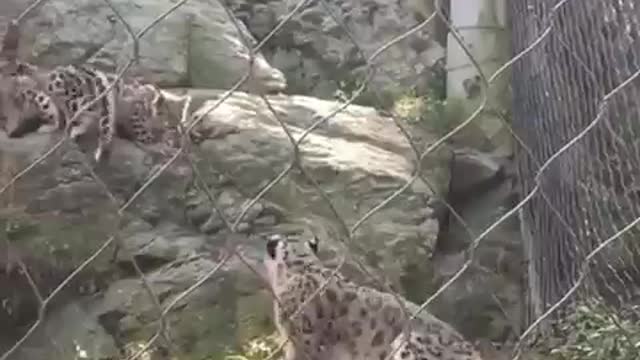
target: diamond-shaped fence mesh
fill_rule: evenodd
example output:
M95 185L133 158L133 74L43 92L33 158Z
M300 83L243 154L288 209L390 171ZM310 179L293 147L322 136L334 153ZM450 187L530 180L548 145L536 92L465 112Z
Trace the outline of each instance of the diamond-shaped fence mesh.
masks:
M112 201L113 229L97 249L51 289L41 289L29 269L7 242L0 244L0 251L7 254L5 274L20 272L33 292L38 315L0 358L8 360L42 327L53 303L97 258L104 257L111 246L127 253L120 234L128 221L128 213L149 188L179 161L186 161L193 173L195 188L207 197L229 234L238 233L244 218L273 188L294 172L307 180L335 218L340 242L346 246L329 278L341 271L349 258L379 290L391 293L407 316L417 316L471 268L476 248L499 225L520 212L525 241L523 247L527 258L528 316L523 325L530 327L522 334L522 340L545 319L560 314L557 310L585 296L599 296L619 311L632 310L637 298L638 269L634 227L638 219L638 190L635 181L640 152L637 147L637 91L640 9L630 0L586 0L580 1L534 0L509 2L507 14L510 19L513 57L491 74L484 74L459 30L451 24L446 7L455 1L434 5L419 24L374 51L365 49L328 1L320 0L318 8L350 38L367 70L365 78L346 101L312 122L301 132L293 132L281 116L270 95L260 94L265 110L280 126L291 145L291 162L267 183L232 217L219 207L198 162L193 160L192 130L243 86L253 81L255 56L293 17L301 15L313 2L301 0L257 43L246 37L246 31L226 5L225 10L248 52L246 75L195 116L188 112L192 99L188 96L183 97L185 104L178 123L180 138L179 147L125 198L118 197L104 182L86 156L81 163ZM358 231L383 208L395 206L393 201L418 182L432 186L423 167L429 157L472 123L481 120L480 114L493 105L484 93L507 71L511 72L513 98L512 127L506 122L502 125L512 131L522 193L518 204L480 233L466 229L471 239L464 264L418 307L410 310L386 281L374 275L348 249ZM387 198L366 210L358 220L350 223L343 219L327 193L305 167L301 147L313 132L329 124L368 88L370 80L378 73L376 59L394 46L410 46L408 39L436 22L449 33L448 41L457 43L476 70L483 95L479 106L449 132L423 147L417 144L397 114L390 113L389 120L400 129L413 153L414 170L408 181L394 188ZM189 296L232 262L242 262L261 279L261 270L253 267L230 234L225 244L217 246L215 263L203 276L170 300L156 293L138 259L131 255L126 255L133 271L142 283L157 318L157 330L146 339L141 347L123 357L129 359L143 358L149 349L162 347L172 359L181 351L174 348L168 317L175 308L189 303ZM0 197L3 203L2 217L12 214L13 188L28 176L36 176L43 163L58 154L70 140L67 134L23 169L13 169L4 161ZM186 4L188 0L177 1L144 28L135 31L111 0L93 0L110 8L118 25L126 29L132 40L131 60L117 71L117 78L126 78L128 69L138 61L141 39L153 28ZM48 1L39 0L24 11L8 26L19 28L22 21ZM290 317L295 320L306 304L326 290L328 280ZM454 217L464 223L443 195L435 193ZM370 89L381 104L385 96L378 88ZM88 109L109 93L107 89L81 111ZM13 47L16 40L8 35L4 44L5 49ZM393 357L398 348L386 351L387 358ZM302 347L295 339L283 339ZM11 289L3 289L0 294L11 294ZM277 358L280 353L274 352L267 358Z
M514 53L527 52L521 59L513 64L513 127L525 146L518 148L520 179L524 193L537 192L523 208L525 228L533 238L527 247L529 254L530 324L562 299L564 305L571 305L582 296L598 296L616 308L632 309L638 302L638 280L636 232L635 224L639 215L637 186L638 148L637 144L639 47L638 30L640 10L633 1L525 1L510 4L513 26L512 41ZM532 43L546 30L545 38L532 48ZM570 290L576 294L564 300Z

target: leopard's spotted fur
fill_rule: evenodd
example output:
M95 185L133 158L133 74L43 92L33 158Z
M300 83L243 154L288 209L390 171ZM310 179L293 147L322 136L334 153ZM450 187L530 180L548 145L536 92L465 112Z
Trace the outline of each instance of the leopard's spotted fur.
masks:
M276 297L274 303L275 321L280 333L290 339L285 349L285 360L323 360L327 359L346 360L380 360L384 359L403 360L482 360L477 350L449 325L435 318L428 320L417 318L409 322L401 306L393 295L353 283L338 274L332 278L322 292L303 307L298 316L294 316L303 302L310 298L330 277L333 271L323 266L316 256L318 249L317 239L306 241L293 241L277 234L267 242L265 261L269 282ZM409 331L402 331L407 324Z

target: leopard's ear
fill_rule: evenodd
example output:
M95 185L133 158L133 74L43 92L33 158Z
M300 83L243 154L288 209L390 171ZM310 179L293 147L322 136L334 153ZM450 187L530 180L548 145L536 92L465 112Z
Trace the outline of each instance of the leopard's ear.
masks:
M284 238L279 234L274 234L268 238L267 241L266 246L267 252L271 259L276 259L278 256L278 249L282 247L283 245Z
M307 245L311 251L315 254L319 253L318 252L319 244L319 240L318 238L314 233L311 238L308 240L307 241Z

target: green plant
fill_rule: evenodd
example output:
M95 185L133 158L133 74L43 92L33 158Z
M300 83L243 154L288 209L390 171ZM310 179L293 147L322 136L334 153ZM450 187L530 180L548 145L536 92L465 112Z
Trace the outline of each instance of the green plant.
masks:
M600 302L591 301L579 305L571 316L558 323L557 329L562 340L560 345L547 347L547 351L553 360L633 360L638 359L640 352L640 324L629 319L623 319L618 311Z
M377 92L368 89L375 84L369 83L362 93L353 101L354 104L392 110L413 125L421 125L436 134L443 135L452 130L465 119L465 107L462 99L446 99L446 72L443 65L438 65L433 67L431 76L425 84L417 84L410 88L394 87L384 88ZM346 74L337 84L337 89L333 95L334 99L341 102L345 102L352 98L355 93L363 84L367 78L366 74Z
M342 80L339 80L337 85L338 89L333 93L334 99L339 101L344 102L348 101L361 86L364 81L361 77L356 76L352 78L346 78Z
M279 345L277 336L273 335L258 337L251 340L242 346L242 352L229 354L225 356L224 360L260 360L265 359L278 349Z
M426 95L417 96L415 90L410 90L398 97L394 104L394 111L410 123L417 125L421 125L438 135L443 135L452 130L464 120L465 116L464 104L458 99L446 99L441 97L435 90L429 89Z
M353 100L353 104L364 106L369 106L377 108L385 108L392 104L395 96L394 92L388 89L384 89L380 92L380 96L374 91L370 90L374 84L368 83L359 96ZM361 86L365 83L367 76L365 75L351 75L337 82L337 89L333 94L333 98L337 101L342 102L346 102L350 100Z

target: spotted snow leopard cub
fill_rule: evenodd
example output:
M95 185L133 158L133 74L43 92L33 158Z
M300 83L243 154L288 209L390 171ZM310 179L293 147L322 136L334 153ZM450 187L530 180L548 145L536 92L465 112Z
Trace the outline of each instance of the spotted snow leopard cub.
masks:
M52 131L58 129L68 130L71 138L75 140L90 131L96 130L98 143L94 156L98 162L106 159L110 152L113 138L116 134L142 144L149 144L155 142L154 129L163 130L161 125L167 125L167 121L163 118L163 124L156 124L164 98L161 91L152 84L144 84L133 79L118 79L115 75L87 65L64 65L51 68L41 67L18 60L18 53L22 30L19 21L13 20L8 22L6 31L0 45L0 127L6 128L9 137L18 137L33 131ZM101 99L77 116L78 111L106 90L110 88Z
M163 97L159 89L150 84L145 84L135 80L119 79L113 74L103 72L86 65L73 65L59 66L52 69L43 69L27 63L20 62L12 80L15 87L14 103L18 110L18 118L13 121L16 125L9 135L16 137L21 136L44 124L47 130L68 128L70 138L75 141L81 136L93 130L97 131L98 144L95 153L95 160L100 162L110 155L112 139L116 134L127 139L147 145L156 142L153 130L156 123ZM108 88L112 83L114 84L104 97L77 116L78 112Z
M409 332L402 331L407 319L395 296L367 287L358 285L337 274L317 297L311 300L296 317L292 317L303 303L324 284L334 271L322 265L318 257L318 238L305 241L286 238L280 235L274 235L267 241L265 261L269 283L276 297L274 301L274 317L278 330L283 337L289 338L285 350L285 360L380 360L384 359L405 360L481 360L480 354L451 327L435 318L431 321L420 318L411 320Z

